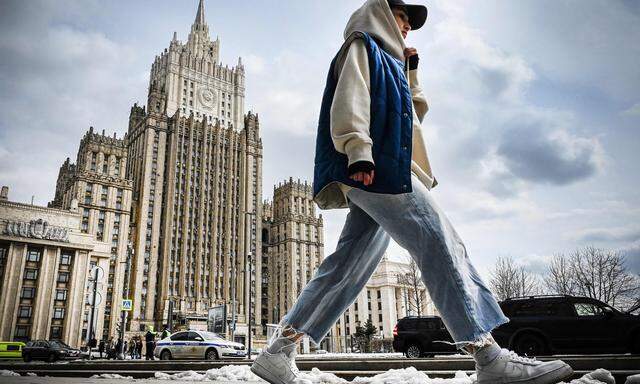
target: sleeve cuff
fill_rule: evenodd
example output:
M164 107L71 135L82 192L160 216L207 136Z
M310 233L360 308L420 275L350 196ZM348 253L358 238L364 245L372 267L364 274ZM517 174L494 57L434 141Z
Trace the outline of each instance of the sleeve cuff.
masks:
M345 151L348 157L348 165L350 166L354 163L360 161L367 161L375 164L372 157L372 143L368 143L354 140L353 141L345 145Z

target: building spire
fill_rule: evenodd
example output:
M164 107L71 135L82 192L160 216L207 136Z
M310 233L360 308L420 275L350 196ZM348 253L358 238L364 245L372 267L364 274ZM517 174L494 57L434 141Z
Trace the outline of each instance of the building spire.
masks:
M198 24L203 25L205 24L204 5L204 0L200 0L194 24Z

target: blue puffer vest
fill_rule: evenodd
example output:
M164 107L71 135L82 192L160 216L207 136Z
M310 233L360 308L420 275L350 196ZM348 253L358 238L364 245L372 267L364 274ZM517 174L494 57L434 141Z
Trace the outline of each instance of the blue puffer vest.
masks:
M412 192L411 181L412 115L412 97L408 82L404 73L404 63L383 50L369 34L357 31L343 44L343 50L355 38L363 39L368 53L370 74L370 136L373 142L372 155L375 165L375 173L374 182L367 186L348 177L348 156L335 150L330 131L330 111L337 83L334 67L340 52L336 56L331 63L322 101L317 134L314 172L313 191L314 200L321 209L346 208L347 204L336 181L370 192L389 194L396 194Z

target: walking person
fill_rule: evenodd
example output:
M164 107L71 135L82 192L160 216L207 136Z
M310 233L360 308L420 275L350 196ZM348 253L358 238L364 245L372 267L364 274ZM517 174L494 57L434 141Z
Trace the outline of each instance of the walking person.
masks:
M103 357L103 353L105 350L105 343L104 339L101 339L99 343L99 355L101 360Z
M153 332L152 327L149 326L145 335L145 339L146 347L145 345L146 353L146 360L155 360L153 352L155 347L155 332Z
M428 107L418 80L419 55L416 49L405 45L405 41L410 31L419 29L426 21L427 9L421 5L408 5L400 0L368 0L351 16L344 32L345 41L331 63L322 102L317 135L313 186L314 200L321 209L350 208L335 252L326 257L289 312L285 315L264 351L257 357L250 370L273 384L293 383L299 377L295 361L297 343L306 335L318 345L339 317L355 299L373 273L392 238L410 253L420 269L423 280L457 347L474 357L479 384L497 383L542 384L556 383L572 374L572 368L560 360L545 362L519 356L515 352L499 347L489 331L509 321L471 262L464 243L430 192L437 184L428 159L421 126Z

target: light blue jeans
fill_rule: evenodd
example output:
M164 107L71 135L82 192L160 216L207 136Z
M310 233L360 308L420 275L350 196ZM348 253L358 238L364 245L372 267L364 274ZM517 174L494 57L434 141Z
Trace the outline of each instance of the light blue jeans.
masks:
M324 259L314 276L303 289L295 304L282 321L281 325L289 325L298 331L306 334L318 345L342 314L355 300L380 262L391 238L408 251L417 264L428 292L443 320L457 347L484 341L492 329L508 321L492 294L472 264L462 241L445 214L436 203L428 190L412 172L412 192L394 195L374 193L354 188L347 193L350 209L335 251Z

